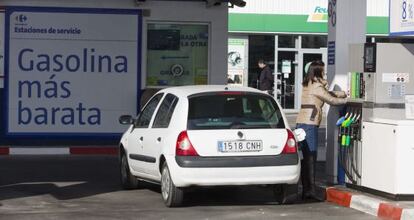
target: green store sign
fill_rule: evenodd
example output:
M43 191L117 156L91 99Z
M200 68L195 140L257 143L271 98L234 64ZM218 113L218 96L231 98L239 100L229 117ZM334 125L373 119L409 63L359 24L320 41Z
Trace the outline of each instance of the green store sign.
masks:
M253 32L288 33L327 33L328 29L327 20L327 9L322 7L317 6L311 15L292 15L270 14L255 14L233 13L229 13L229 32ZM389 24L388 17L367 17L367 34L378 35L388 35L388 28Z

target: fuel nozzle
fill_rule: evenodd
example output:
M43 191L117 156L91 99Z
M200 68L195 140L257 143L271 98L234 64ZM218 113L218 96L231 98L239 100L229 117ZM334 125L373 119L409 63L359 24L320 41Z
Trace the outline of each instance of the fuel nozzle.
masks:
M353 113L351 113L351 115L344 120L341 125L343 128L347 128L352 124L353 120Z
M341 137L341 145L345 147L351 146L350 145L351 141L351 137L347 131L350 127L353 122L355 121L356 115L357 114L351 113L348 118L347 116L343 121L341 124L341 128L345 129Z
M345 116L340 117L337 121L336 124L337 126L341 126L342 124L348 116L349 113L346 113Z
M345 116L343 116L339 118L336 123L336 126L341 126L345 119Z

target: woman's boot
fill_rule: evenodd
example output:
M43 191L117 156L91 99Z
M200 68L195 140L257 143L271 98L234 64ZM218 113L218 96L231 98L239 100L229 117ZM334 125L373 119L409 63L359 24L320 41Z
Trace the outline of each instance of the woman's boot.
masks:
M305 167L303 167L305 170L305 174L306 172L305 178L307 178L307 180L305 180L306 185L307 183L306 188L304 185L304 193L303 195L304 199L317 199L316 195L315 186L315 170L316 156L316 152L310 152L310 154L305 158L307 159L304 158Z
M303 159L301 161L301 173L302 191L302 199L305 200L306 198L306 194L307 196L310 189L310 184L308 174L307 168L306 161L307 160Z

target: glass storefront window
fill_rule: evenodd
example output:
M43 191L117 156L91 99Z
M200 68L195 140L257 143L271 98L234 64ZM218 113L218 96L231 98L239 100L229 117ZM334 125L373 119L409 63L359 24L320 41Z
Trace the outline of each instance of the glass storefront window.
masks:
M208 41L209 33L207 24L187 24L153 23L148 25L147 32L147 73L146 82L147 86L167 86L188 85L207 84L208 70Z
M303 35L302 38L302 48L326 48L327 46L327 36L315 35Z
M298 38L297 36L289 35L279 35L278 38L278 47L281 48L295 48L296 46L296 39Z
M251 87L257 88L257 81L260 74L261 70L258 66L258 62L261 58L267 63L272 70L274 70L274 64L275 52L274 47L275 43L275 39L274 35L250 35L249 38L248 48L249 53L248 58L249 65L248 66L248 86Z

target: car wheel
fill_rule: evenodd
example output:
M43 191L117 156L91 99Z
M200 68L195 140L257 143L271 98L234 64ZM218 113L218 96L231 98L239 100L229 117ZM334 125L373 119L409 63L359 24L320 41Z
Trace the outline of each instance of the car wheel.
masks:
M173 182L171 178L170 172L166 163L164 163L162 168L161 179L161 191L162 197L164 202L167 207L176 207L181 206L183 201L184 195L183 189L176 187Z
M123 189L134 189L138 188L139 182L137 178L131 174L126 154L124 152L121 157L120 165L120 169L121 183Z
M278 185L274 185L273 187L273 191L276 201L280 204L288 204L289 202L290 189L289 191L290 187L291 189L290 185L284 184L280 184Z

